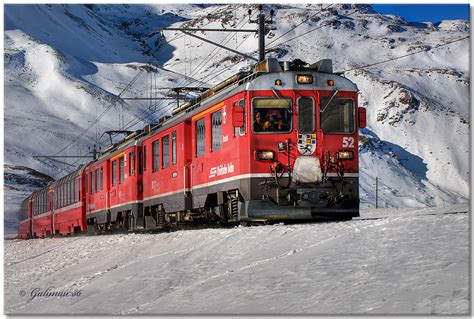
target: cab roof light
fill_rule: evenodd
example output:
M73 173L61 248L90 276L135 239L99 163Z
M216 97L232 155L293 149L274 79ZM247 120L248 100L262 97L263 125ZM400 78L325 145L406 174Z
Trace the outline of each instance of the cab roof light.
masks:
M312 84L313 82L313 76L308 74L298 74L296 79L298 84Z

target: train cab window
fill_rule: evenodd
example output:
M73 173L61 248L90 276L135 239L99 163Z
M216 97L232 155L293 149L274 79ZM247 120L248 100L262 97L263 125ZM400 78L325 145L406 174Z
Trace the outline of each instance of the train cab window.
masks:
M162 168L164 169L169 167L169 155L170 157L169 150L169 135L167 135L162 138Z
M119 158L119 183L122 184L124 180L124 156L123 156Z
M298 112L298 131L301 133L309 134L315 131L315 112L313 99L310 97L301 97L297 100Z
M196 121L196 157L204 156L205 152L205 119L203 118Z
M111 171L112 179L112 183L111 181L112 186L115 186L117 183L117 164L115 159L113 162L112 160L112 167L111 169L112 173Z
M291 131L292 123L292 117L291 102L289 99L279 98L257 98L253 100L253 131L257 133L285 133Z
M217 151L221 149L222 145L222 111L218 111L214 113L213 112L211 117L212 131L212 141L211 150L213 151Z
M320 125L322 130L327 134L342 134L353 133L355 129L354 102L352 101L354 100L336 98L326 103L324 99L321 101L320 112Z
M160 141L159 139L152 142L152 172L155 172L159 170L160 162Z
M172 165L176 165L177 161L177 140L176 131L173 131L172 134Z

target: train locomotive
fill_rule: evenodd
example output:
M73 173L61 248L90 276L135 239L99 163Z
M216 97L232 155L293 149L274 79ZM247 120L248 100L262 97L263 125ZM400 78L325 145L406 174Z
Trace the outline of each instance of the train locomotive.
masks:
M268 223L284 221L307 221L323 219L348 219L359 216L358 128L365 127L366 109L358 106L358 88L352 81L332 71L332 60L326 59L309 65L299 60L282 62L269 58L256 64L250 71L240 72L173 110L172 115L164 118L159 123L129 134L121 141L110 146L96 159L27 198L21 203L19 237L24 238L85 232L91 234L113 231L170 230L189 226L234 223Z

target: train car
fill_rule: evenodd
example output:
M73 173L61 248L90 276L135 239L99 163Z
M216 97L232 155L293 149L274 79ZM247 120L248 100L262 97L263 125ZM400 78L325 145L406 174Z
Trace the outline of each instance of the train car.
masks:
M349 218L358 216L359 205L358 182L358 127L363 127L365 120L364 109L358 107L357 86L349 80L332 72L331 60L324 60L307 67L268 59L256 66L254 72L217 92L197 109L191 112L194 150L193 159L192 194L195 206L201 207L209 203L227 213L228 217L240 220L274 220L332 218Z
M84 173L85 197L86 208L85 213L88 233L93 234L109 230L132 230L142 228L143 223L142 204L142 191L141 166L139 169L137 158L142 155L137 145L135 137L138 133L138 131L127 136L127 138L118 145L113 145L107 150L96 160L87 166Z
M365 128L365 109L358 106L358 90L355 84L343 76L333 73L331 60L322 60L308 66L300 61L280 62L275 59L268 59L256 64L251 71L241 72L206 91L196 98L174 109L171 117L165 117L156 125L148 125L144 130L131 133L122 141L113 145L84 168L54 184L56 214L52 214L49 207L38 210L38 200L47 201L44 190L33 195L33 233L43 237L52 231L47 224L64 225L53 228L61 234L84 230L84 219L89 235L112 230L133 230L173 229L180 225L202 223L272 222L294 220L349 219L359 215L358 128ZM73 208L77 209L73 214L74 218L66 217L66 212ZM78 221L68 225L73 219ZM79 222L81 213L84 218Z
M84 176L84 167L79 167L76 171L56 181L50 186L52 195L51 197L53 210L51 222L55 234L65 235L83 232L86 228L83 182Z
M32 208L31 210L32 200L31 196L22 201L22 202L20 206L19 215L19 225L18 238L24 239L28 239L32 237Z
M45 237L50 236L54 234L53 228L52 199L52 190L49 185L36 192L32 196L32 233L33 237Z
M358 88L350 80L333 73L331 60L323 60L307 67L299 63L281 63L274 59L267 59L250 72L237 74L204 93L196 99L174 110L173 117L154 127L151 134L145 135L140 141L145 156L141 158L143 167L143 186L144 202L145 228L160 227L162 222L188 222L205 218L229 221L269 222L283 220L348 219L359 215L358 172L358 127L365 127L365 109L358 107Z
M175 223L182 218L195 222L199 220L206 220L200 212L193 211L192 198L190 193L191 177L190 173L192 157L192 150L190 146L191 138L191 121L176 121L165 126L158 125L140 140L142 152L143 182L143 223L142 227L147 229L162 228Z

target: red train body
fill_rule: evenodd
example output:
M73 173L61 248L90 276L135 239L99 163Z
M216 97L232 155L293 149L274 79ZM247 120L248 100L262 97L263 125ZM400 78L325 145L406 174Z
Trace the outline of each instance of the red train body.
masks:
M173 111L173 116L155 125L129 135L124 140L108 149L97 159L33 195L22 203L20 237L43 236L54 233L65 234L87 230L90 234L113 229L129 230L173 228L180 224L186 223L278 221L283 220L346 219L359 215L358 174L358 127L365 127L365 109L358 107L358 89L351 81L333 73L330 61L324 60L307 67L295 66L268 59L256 66L254 71L234 76ZM30 219L26 218L25 209L27 205L32 213Z

